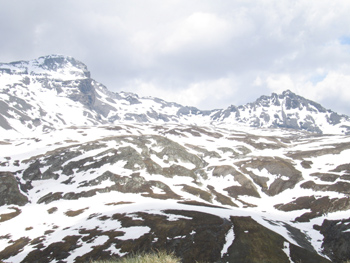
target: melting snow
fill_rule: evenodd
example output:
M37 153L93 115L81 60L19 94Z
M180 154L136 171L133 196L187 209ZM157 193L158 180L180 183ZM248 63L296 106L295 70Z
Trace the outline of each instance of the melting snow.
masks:
M232 227L227 233L225 239L226 242L225 243L222 249L221 253L221 257L222 257L228 252L228 248L232 245L233 242L235 237L234 233L234 229Z

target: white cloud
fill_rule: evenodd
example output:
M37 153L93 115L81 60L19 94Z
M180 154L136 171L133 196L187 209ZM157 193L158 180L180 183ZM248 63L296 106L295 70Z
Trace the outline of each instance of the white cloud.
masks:
M283 91L288 89L291 90L295 90L295 86L293 81L290 76L285 74L283 74L279 75L270 76L266 79L266 83L267 87L273 92L278 93L284 92Z
M299 78L296 76L292 77L289 75L283 74L266 77L265 83L271 92L280 93L288 89L299 94L311 99L316 100L324 100L330 97L339 97L340 100L345 101L350 101L350 91L349 87L350 79L350 75L340 73L336 72L330 72L325 76L320 75L320 77L317 81L313 82L306 78Z
M231 27L229 23L214 14L208 13L197 12L192 14L188 17L183 20L176 23L174 30L163 42L163 46L161 51L166 53L180 50L183 48L195 48L204 49L208 48L215 47L223 42L227 41L226 39L230 34Z
M341 113L345 112L350 100L350 91L349 87L350 79L350 74L331 71L325 75L323 69L317 69L318 74L313 77L297 76L292 76L285 74L275 75L267 77L264 81L259 78L257 78L255 82L261 85L266 85L271 92L280 93L288 89L295 93L317 102L322 102L326 108L330 108ZM338 103L334 104L335 100ZM310 81L311 78L314 81Z
M157 96L184 104L196 106L203 109L211 107L226 107L231 104L237 105L253 101L261 95L288 89L321 103L330 103L328 107L343 105L341 110L350 114L350 106L344 102L350 100L346 85L350 71L350 47L349 43L350 29L350 4L343 0L297 0L227 1L195 0L191 1L179 0L162 1L158 0L140 1L135 0L123 1L97 0L25 1L3 1L0 11L0 32L4 41L0 42L0 56L4 62L25 59L31 59L42 55L56 53L70 55L85 62L92 72L92 76L113 91L126 90L152 96Z
M315 84L309 82L304 84L305 89L305 93L310 97L319 100L324 100L328 99L332 97L337 97L340 101L348 103L350 100L350 74L346 74L335 72L329 72L323 80Z
M194 12L187 16L179 15L179 19L169 20L150 27L146 25L134 32L130 32L130 41L135 49L137 57L135 59L140 61L143 66L152 66L157 63L157 59L164 59L166 56L174 54L183 57L183 52L188 53L201 53L216 50L222 47L229 41L232 36L233 28L230 22L213 13L199 12Z
M234 80L230 78L223 78L204 82L198 82L189 84L188 86L181 89L174 89L160 88L159 85L155 84L151 82L145 82L141 80L135 80L129 83L137 93L142 96L148 96L151 94L156 94L156 97L161 98L167 101L175 102L179 102L185 106L196 106L203 110L211 109L215 108L217 101L226 100L224 99L228 97L234 95L237 90L236 85Z

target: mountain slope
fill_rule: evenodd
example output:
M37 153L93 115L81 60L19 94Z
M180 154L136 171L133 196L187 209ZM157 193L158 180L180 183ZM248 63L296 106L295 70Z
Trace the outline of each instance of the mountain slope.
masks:
M193 262L194 258L214 262L235 262L240 257L242 262L259 262L268 258L273 262L328 262L323 253L333 259L335 250L322 241L323 220L340 220L348 217L350 187L348 161L350 146L350 136L321 136L298 132L253 130L249 132L174 124L161 125L151 124L121 124L117 126L71 128L54 131L30 139L8 140L1 146L6 155L0 159L1 181L11 176L19 184L1 191L1 201L11 193L19 198L8 199L0 208L1 221L0 234L3 249L0 256L5 262L36 262L34 258L40 258L40 262L85 262L89 259L105 258L125 255L131 251L158 249L174 250L186 262ZM342 232L346 233L348 226L345 220ZM347 252L341 252L336 255L340 258Z
M193 122L191 116L197 114L198 110L192 107L184 107L178 104L166 102L157 98L139 98L136 94L123 92L117 93L110 92L101 84L90 78L90 74L85 65L70 57L51 55L27 62L23 61L6 64L0 64L0 125L4 132L14 130L24 134L34 130L41 132L61 127L76 125L92 125L114 123L121 121L144 122Z
M315 133L344 134L349 134L349 117L344 115L340 115L330 110L327 110L319 104L299 96L288 90L280 94L273 93L271 96L262 96L253 103L249 103L238 107L232 106L225 110L220 111L212 118L228 123L245 123L252 127L279 128L288 128L300 130L304 130Z
M170 122L203 125L213 124L222 126L243 125L254 127L275 128L290 128L318 133L341 134L348 134L350 130L350 121L349 117L327 110L318 104L303 98L289 91L269 96L262 96L253 103L249 103L238 107L232 105L226 109L207 111L202 111L194 107L189 107L164 101L158 98L146 97L139 98L136 94L123 92L115 93L108 91L106 87L92 79L89 72L84 64L70 57L52 55L29 61L24 61L0 64L0 129L9 137L13 130L26 135L33 130L42 131L48 131L55 128L79 125L115 124L121 121L166 123Z

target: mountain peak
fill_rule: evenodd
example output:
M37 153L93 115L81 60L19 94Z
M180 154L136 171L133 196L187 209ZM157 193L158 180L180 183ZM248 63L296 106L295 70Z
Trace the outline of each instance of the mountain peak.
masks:
M253 127L272 128L285 128L299 130L305 130L313 133L348 134L350 131L350 120L348 116L338 114L330 110L325 109L324 107L317 103L300 96L289 90L286 90L279 94L273 93L270 96L264 95L260 97L254 102L239 106L233 111L227 110L229 109L219 111L215 114L215 118L223 122L232 124L237 123L243 123Z
M295 93L288 89L282 92L283 97L284 96L297 96Z
M80 69L87 71L87 66L83 63L70 56L56 55L50 55L46 56L42 56L35 60L38 64L38 66L52 70L56 70L59 68L68 67L72 67Z
M0 63L0 71L4 71L11 74L24 74L41 76L57 78L67 79L72 78L90 78L90 72L85 64L69 56L57 55L53 54L53 55L42 56L36 59L31 60L27 61L18 61L7 63Z
M79 76L84 77L90 78L90 73L88 70L87 66L83 63L70 56L56 55L47 55L49 56L44 56L40 57L37 59L32 61L32 65L45 70L56 72L63 72L67 73L65 69L68 69L69 73L72 73Z
M315 112L326 113L327 111L325 108L318 103L305 98L296 94L289 90L282 92L282 95L278 96L282 99L284 99L284 105L288 110L293 109L303 110L304 108L308 111L311 112Z
M147 122L162 122L187 123L199 125L204 125L212 123L231 126L239 124L253 127L270 128L287 128L318 133L345 134L350 133L350 118L327 110L317 103L297 95L290 90L286 90L279 94L273 93L269 96L263 95L254 102L236 107L232 106L225 109L217 109L209 111L202 111L193 107L185 107L175 103L170 103L153 97L140 97L136 94L125 92L114 93L109 91L101 84L92 79L86 65L71 56L55 55L43 56L31 61L20 61L9 63L0 63L0 78L3 74L8 75L1 80L0 93L5 94L4 99L0 101L4 106L0 110L0 127L6 130L14 130L26 132L40 128L44 130L57 128L68 125L111 124L122 121ZM28 90L30 90L32 96L27 96ZM76 109L73 115L72 108Z

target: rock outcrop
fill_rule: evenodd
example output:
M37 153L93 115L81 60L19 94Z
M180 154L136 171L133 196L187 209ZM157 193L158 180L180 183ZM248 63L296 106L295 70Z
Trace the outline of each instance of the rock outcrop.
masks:
M18 183L15 177L12 173L8 172L0 172L0 206L7 205L15 205L22 206L28 203L28 199L26 195L23 194L20 190L19 184Z

